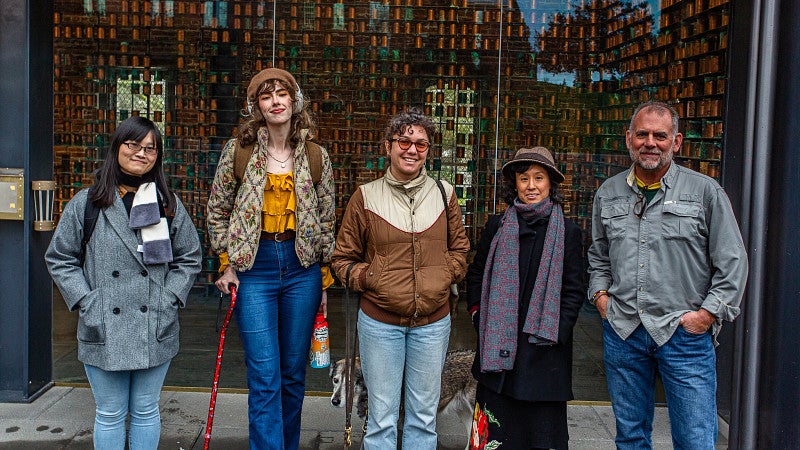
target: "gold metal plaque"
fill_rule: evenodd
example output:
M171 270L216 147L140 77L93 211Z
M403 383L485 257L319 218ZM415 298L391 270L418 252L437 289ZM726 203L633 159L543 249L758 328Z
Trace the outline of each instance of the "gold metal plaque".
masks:
M0 220L24 220L24 170L15 168L0 168Z

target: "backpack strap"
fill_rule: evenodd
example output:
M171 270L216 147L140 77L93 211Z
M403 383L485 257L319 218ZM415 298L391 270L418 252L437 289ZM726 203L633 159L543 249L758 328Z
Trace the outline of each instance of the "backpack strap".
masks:
M235 143L234 154L234 175L237 182L237 190L244 176L247 165L252 154L255 142L245 146L240 145L241 141L237 138Z
M251 157L255 143L244 146L239 145L241 140L237 139L235 144L234 153L234 175L237 182L237 190L244 176L247 165ZM315 185L321 180L322 164L322 152L320 146L314 142L306 141L306 146L307 154L312 180Z
M312 179L314 185L317 185L321 179L322 165L322 154L321 147L314 142L306 141L306 148L310 171Z
M99 214L100 209L91 201L91 196L94 186L90 186L88 191L86 205L85 203L83 226L83 237L81 243L80 264L83 266L85 258L87 245L93 233Z

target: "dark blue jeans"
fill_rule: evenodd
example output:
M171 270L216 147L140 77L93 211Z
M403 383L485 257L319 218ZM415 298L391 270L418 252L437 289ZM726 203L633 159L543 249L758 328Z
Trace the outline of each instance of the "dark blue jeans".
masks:
M299 444L301 413L305 387L305 377L314 319L321 300L321 272L318 263L304 269L296 256L293 240L281 242L261 240L253 269L238 273L240 284L235 311L243 344L247 369L250 449L297 449Z
M603 319L604 337L604 356L608 387L616 420L616 443L618 449L652 449L652 435L656 373L660 374L665 390L671 426L674 449L713 450L718 431L716 400L716 356L711 332L698 335L690 333L680 326L666 344L659 348L641 324L625 341L621 339L607 321Z

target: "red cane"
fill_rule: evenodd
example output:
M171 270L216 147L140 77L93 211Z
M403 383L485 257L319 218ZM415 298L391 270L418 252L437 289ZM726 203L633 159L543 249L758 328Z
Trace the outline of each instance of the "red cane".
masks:
M213 421L215 410L216 399L218 388L219 376L224 346L226 331L231 318L236 301L236 286L232 283L228 286L231 293L231 300L224 320L221 329L212 387L209 410L204 438L204 450L208 450L210 440Z

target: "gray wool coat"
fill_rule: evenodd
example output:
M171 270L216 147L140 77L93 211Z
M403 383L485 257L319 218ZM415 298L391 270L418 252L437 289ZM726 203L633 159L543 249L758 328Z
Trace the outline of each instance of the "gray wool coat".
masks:
M197 232L183 204L178 200L170 229L173 263L146 266L137 247L142 242L140 231L129 228L127 212L119 194L112 205L100 211L91 239L87 245L84 266L80 264L81 242L83 235L84 212L88 189L76 193L66 206L45 256L48 269L71 311L79 309L78 338L78 359L82 362L108 371L145 369L161 365L175 356L179 348L178 307L185 307L187 296L201 267L201 250Z

